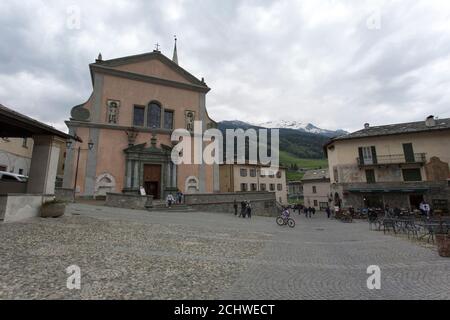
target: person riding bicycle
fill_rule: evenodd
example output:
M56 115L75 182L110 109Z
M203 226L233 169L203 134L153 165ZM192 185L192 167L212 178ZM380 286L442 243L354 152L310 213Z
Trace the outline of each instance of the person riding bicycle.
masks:
M290 211L288 207L282 206L282 211L280 215L276 219L276 223L280 226L287 225L291 228L294 228L295 226L295 221L291 218L290 217Z
M288 208L287 207L283 207L282 213L281 214L284 219L286 219L290 217L290 212Z

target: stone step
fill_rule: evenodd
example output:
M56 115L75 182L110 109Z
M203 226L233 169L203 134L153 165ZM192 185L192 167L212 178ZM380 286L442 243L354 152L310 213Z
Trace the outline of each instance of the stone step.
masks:
M192 207L185 205L173 205L169 208L170 207L167 207L165 203L163 204L154 203L152 207L151 208L147 208L148 211L160 211L179 212L186 212L195 211Z

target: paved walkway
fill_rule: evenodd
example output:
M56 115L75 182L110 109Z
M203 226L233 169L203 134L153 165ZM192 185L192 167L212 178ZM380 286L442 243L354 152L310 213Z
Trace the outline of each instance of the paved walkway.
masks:
M361 222L345 224L316 215L313 219L295 216L297 227L292 229L277 226L273 218L255 217L250 220L239 219L231 215L195 212L184 213L174 212L169 213L136 211L77 204L69 207L64 217L57 219L32 219L22 223L0 224L0 299L10 298L97 299L111 298L126 299L317 299L450 299L450 260L439 257L435 251L399 238L368 230L368 225ZM67 275L64 269L73 264L80 266L82 274L81 290L67 290L66 285ZM378 265L381 269L381 290L368 290L366 284L367 277L366 270L369 265Z

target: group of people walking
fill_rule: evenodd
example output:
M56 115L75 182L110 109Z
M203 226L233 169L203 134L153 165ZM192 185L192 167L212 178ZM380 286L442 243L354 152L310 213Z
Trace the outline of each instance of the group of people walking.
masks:
M252 207L249 200L246 201L242 201L240 204L241 208L240 210L239 217L246 218L251 218L252 212ZM234 205L233 203L234 211L234 215L237 216L238 216L238 204L236 200L234 200Z
M316 211L317 210L313 207L308 207L301 205L296 205L294 208L294 210L298 210L298 211L299 216L300 214L304 213L306 218L311 218L315 215Z
M172 194L168 194L166 198L166 203L169 208L174 204L182 204L183 202L183 198L184 196L182 192L180 191L178 191L175 196L175 198Z

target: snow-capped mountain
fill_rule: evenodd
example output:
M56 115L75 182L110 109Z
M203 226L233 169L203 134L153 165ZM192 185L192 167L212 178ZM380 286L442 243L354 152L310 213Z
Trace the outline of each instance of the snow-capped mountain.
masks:
M254 125L260 127L272 129L280 129L280 128L297 130L310 133L323 135L331 137L339 136L348 133L343 130L332 130L322 129L317 127L310 123L304 123L299 121L287 120L280 120L278 121L270 121L262 123L251 123Z
M231 120L218 122L218 129L224 132L229 129L235 130L239 128L245 130L249 129L270 128L275 128L280 129L279 140L279 144L280 150L299 158L320 159L324 157L322 146L329 141L329 138L336 135L332 130L322 130L313 126L286 126L286 128L282 128L283 124L278 123L252 124L237 120ZM314 130L310 132L306 130Z

